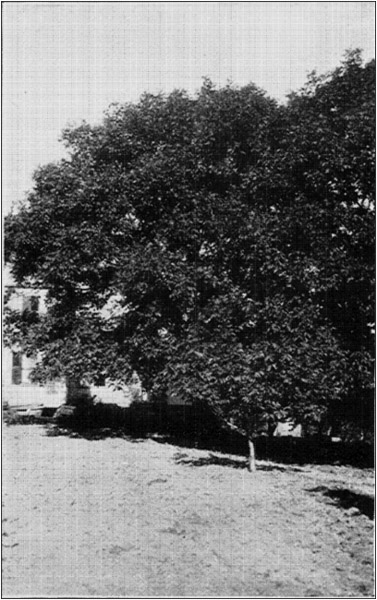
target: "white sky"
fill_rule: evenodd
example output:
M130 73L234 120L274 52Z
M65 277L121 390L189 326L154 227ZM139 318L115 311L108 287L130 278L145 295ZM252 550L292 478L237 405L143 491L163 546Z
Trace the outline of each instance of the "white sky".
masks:
M238 86L252 81L273 97L283 99L290 90L296 90L304 84L307 73L314 69L324 72L338 65L346 49L362 47L366 61L374 56L375 40L375 2L53 2L4 2L3 7L3 213L9 212L11 205L24 198L26 190L30 189L32 172L39 165L59 159L65 153L58 139L61 131L68 123L93 122L100 120L103 112L111 102L136 101L143 91L155 92L183 88L193 93L200 88L203 76L209 76L216 85L224 85L230 79Z

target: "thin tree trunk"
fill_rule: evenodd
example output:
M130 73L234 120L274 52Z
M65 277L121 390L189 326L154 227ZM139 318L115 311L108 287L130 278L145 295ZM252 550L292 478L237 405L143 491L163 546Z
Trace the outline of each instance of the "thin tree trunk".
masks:
M251 472L256 472L255 451L254 443L249 437L248 442L249 450L248 469Z
M255 448L253 440L250 438L245 430L238 427L237 427L228 421L225 421L225 422L229 428L235 431L236 431L247 438L248 442L249 451L248 464L248 468L249 472L255 472L256 470L255 453Z

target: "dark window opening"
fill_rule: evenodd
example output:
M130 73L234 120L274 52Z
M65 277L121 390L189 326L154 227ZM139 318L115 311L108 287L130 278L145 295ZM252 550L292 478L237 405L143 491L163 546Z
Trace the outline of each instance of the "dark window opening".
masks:
M37 296L31 296L30 299L30 311L33 312L38 313L39 309L39 297Z
M97 378L96 383L97 387L104 387L106 384L106 377L103 375L99 375Z
M20 352L13 352L12 359L12 384L18 385L22 383L22 353Z

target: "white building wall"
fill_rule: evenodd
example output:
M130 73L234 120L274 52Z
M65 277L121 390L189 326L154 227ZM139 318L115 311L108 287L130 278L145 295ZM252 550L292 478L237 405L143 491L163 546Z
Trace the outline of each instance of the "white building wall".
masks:
M2 354L2 399L3 403L7 403L11 406L18 406L34 404L55 407L57 407L64 403L66 394L66 387L64 383L60 381L55 381L42 386L31 382L30 379L30 373L35 364L36 360L22 355L22 363L20 383L16 384L12 383L13 357L12 349L4 348Z
M66 387L65 382L57 380L41 385L30 382L30 373L35 364L36 360L25 356L22 357L21 383L17 384L12 383L12 372L13 362L12 351L8 348L4 348L2 356L2 368L3 372L2 383L2 398L4 403L8 403L11 406L20 406L30 404L36 404L51 407L57 407L64 403L66 399ZM90 386L91 396L95 396L97 401L116 404L123 407L129 406L132 400L132 394L130 388L125 385L123 389L115 390L110 386L106 385L104 386Z
M36 404L51 407L57 407L65 402L67 389L64 381L56 381L43 385L34 384L30 380L30 374L36 363L36 359L22 355L22 363L19 383L14 383L12 375L14 365L13 356L21 348L3 348L2 357L2 394L3 402L7 402L11 406L18 406L30 404ZM5 284L4 289L7 308L17 311L21 311L32 308L33 299L38 298L38 313L42 314L46 312L46 304L47 290L32 288L19 288L14 285L9 271L4 271ZM109 385L103 386L92 386L90 392L100 402L117 404L121 406L129 406L133 398L132 387L125 386L121 389L115 390Z

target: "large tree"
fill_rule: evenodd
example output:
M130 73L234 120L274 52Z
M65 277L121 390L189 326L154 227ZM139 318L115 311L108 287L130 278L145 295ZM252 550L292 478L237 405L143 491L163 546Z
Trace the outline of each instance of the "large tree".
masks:
M290 97L287 105L280 106L253 85L238 89L230 85L218 91L207 79L195 99L178 90L166 96L145 94L137 104L111 106L100 126L83 125L63 132L63 139L70 152L69 159L40 168L34 175L34 188L23 207L5 220L6 254L17 282L32 280L48 291L49 313L30 323L27 315L8 314L7 340L20 339L26 352L43 351L34 376L41 381L61 375L95 381L99 376L126 382L135 369L152 398L160 400L169 394L209 405L223 419L251 436L287 415L303 422L323 422L332 415L358 419L372 386L374 237L374 64L363 65L358 52L348 54L341 66L328 76L311 75L306 88Z

